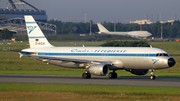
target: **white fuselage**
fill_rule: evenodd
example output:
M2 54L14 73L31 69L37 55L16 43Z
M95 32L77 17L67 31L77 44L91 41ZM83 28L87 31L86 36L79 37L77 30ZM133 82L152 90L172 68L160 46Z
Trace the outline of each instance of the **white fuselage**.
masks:
M28 55L40 56L53 57L68 58L72 59L76 59L94 61L109 61L113 62L114 60L114 66L118 68L129 69L159 69L168 68L168 59L170 58L169 54L168 56L156 56L157 53L161 53L168 54L165 51L157 48L143 47L99 47L48 47L44 48L40 47L42 48L34 48L26 49L22 50L22 54L27 55L26 53L31 53ZM55 65L64 66L64 64L59 62L56 62Z
M129 32L99 32L99 34L105 34L118 35L129 36L139 38L146 38L152 35L152 34L146 31L131 31Z
M102 34L106 34L119 35L129 36L137 38L146 38L152 35L152 34L147 31L136 31L122 32L112 32L107 30L102 24L98 23L97 22L98 29L99 27L99 32L97 33Z

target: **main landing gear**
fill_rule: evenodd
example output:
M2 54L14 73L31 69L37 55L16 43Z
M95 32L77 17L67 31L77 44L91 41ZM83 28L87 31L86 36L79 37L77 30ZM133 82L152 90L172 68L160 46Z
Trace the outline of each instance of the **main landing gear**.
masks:
M83 73L82 76L83 79L90 79L91 78L91 74L89 73Z
M113 69L113 72L110 72L108 76L109 76L110 79L114 79L117 78L117 74Z
M150 70L151 74L150 78L151 80L156 79L156 75L155 77L153 73L154 71L154 69L152 69Z
M113 72L110 72L108 76L109 76L110 79L116 79L117 78L117 74L114 70ZM88 73L83 73L82 76L83 79L90 79L91 78L91 74L87 72Z
M82 74L82 78L85 79L90 79L91 77L91 75L88 71L89 66L86 66L85 71L86 72Z

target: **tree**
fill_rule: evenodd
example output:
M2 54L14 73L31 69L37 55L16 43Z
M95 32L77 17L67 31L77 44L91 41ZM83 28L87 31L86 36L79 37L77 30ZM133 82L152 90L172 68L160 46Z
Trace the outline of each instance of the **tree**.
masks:
M1 41L3 39L10 39L13 35L14 34L7 29L2 29L4 30L0 31L0 37Z
M57 26L56 30L58 34L63 34L74 33L78 34L83 33L89 33L90 31L90 23L86 23L80 22L77 23L73 22L63 22L56 20L50 20L49 23L54 24ZM180 38L180 21L176 21L172 23L163 23L163 38L178 38L176 37ZM159 22L154 23L149 25L146 24L141 26L143 31L147 31L151 33L152 33L152 37L159 38L161 37L161 23ZM137 24L126 24L116 23L116 31L138 31L140 30L140 26ZM114 23L105 22L104 21L103 26L110 31L114 31ZM99 30L95 22L95 25L92 20L92 32L98 32Z
M148 42L144 41L140 40L142 41L110 41L102 44L99 46L108 46L121 47L149 47L150 46Z

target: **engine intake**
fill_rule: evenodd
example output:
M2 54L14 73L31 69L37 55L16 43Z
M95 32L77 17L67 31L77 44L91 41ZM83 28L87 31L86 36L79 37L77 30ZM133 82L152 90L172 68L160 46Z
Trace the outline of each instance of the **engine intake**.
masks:
M88 71L92 74L98 76L105 76L109 71L109 67L107 65L103 64L95 64L90 66Z

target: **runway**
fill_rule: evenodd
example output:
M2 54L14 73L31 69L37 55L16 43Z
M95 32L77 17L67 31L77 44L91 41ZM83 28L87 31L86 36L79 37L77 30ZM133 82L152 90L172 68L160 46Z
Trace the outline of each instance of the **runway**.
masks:
M160 87L180 87L180 78L166 78L158 77L154 80L150 80L150 78L148 77L119 77L116 79L109 79L108 77L104 76L92 76L92 78L90 79L82 79L82 77L80 76L70 76L52 75L28 75L10 74L0 74L0 83L21 83L38 84L70 84L87 85L107 85L124 86L143 86Z

